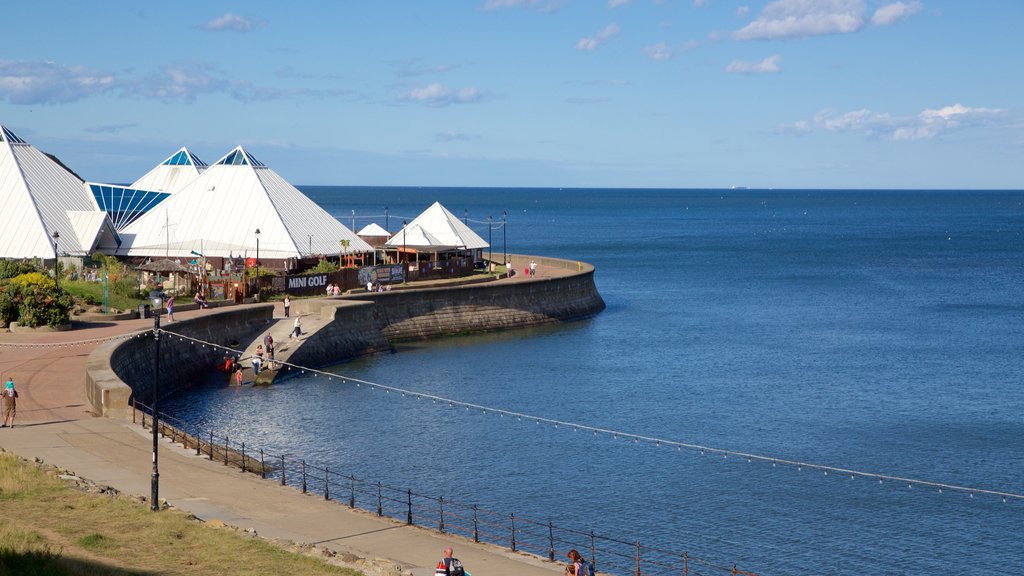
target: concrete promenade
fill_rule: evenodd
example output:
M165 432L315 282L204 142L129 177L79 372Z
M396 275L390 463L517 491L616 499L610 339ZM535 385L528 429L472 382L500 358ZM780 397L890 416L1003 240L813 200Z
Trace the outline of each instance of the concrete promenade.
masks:
M417 576L430 575L444 548L451 544L469 571L478 576L519 576L560 574L563 565L490 545L479 544L350 509L343 504L277 484L206 459L162 439L160 446L160 497L173 506L206 521L217 519L235 527L255 529L260 536L322 546L363 557L389 559ZM28 459L38 458L92 481L134 495L150 495L152 439L149 431L129 421L92 416L85 393L86 359L97 343L71 343L110 338L152 328L152 320L138 319L116 322L76 325L74 331L24 334L0 333L0 378L14 377L20 395L15 428L0 428L0 448ZM175 312L177 320L191 318L207 311ZM284 317L278 302L274 318Z

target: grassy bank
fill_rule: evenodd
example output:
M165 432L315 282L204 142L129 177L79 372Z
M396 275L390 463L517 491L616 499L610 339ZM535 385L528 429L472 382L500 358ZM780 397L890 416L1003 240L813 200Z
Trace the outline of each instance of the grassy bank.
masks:
M167 510L155 513L138 500L127 497L87 493L70 487L61 479L8 453L0 453L0 574L98 576L215 574L222 575L277 574L297 574L357 576L362 573L329 565L319 559L289 552L260 539L229 529L209 527L179 511Z
M62 281L60 287L80 300L87 301L95 305L102 305L104 288L102 282L68 281ZM129 297L114 293L113 286L109 286L107 295L108 307L123 310L132 310L137 309L138 305L147 303L148 301Z

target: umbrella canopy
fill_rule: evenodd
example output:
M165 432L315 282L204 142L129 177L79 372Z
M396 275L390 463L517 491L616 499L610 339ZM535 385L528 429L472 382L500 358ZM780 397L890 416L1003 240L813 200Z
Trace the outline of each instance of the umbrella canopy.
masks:
M161 259L139 266L138 269L147 272L166 273L188 273L188 268L170 259Z

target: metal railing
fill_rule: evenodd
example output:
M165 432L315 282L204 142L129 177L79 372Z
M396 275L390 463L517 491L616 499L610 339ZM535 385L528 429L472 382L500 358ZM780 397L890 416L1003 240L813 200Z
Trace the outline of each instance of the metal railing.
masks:
M500 545L515 551L530 553L554 562L561 552L575 547L600 573L640 576L729 574L733 576L757 576L754 572L739 570L735 565L727 566L682 551L647 545L636 539L630 540L556 525L551 522L496 511L438 496L420 494L409 488L400 488L310 463L292 454L275 454L242 442L233 442L227 434L219 435L213 429L205 430L160 412L158 434L213 461L240 468L243 472L257 474L262 478L299 489L303 493L314 493L352 508L357 508L398 521L464 537L473 541ZM152 425L151 408L133 399L132 422Z

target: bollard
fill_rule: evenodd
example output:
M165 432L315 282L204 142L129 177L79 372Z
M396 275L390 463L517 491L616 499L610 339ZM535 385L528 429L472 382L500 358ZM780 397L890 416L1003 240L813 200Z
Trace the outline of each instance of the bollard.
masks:
M330 501L329 490L329 472L327 467L325 465L324 484L324 497L325 501Z
M261 473L261 478L266 480L266 469L264 453L263 449L261 447L260 451Z
M214 433L212 429L210 431L209 454L209 460L211 461L213 460L214 444Z
M377 515L382 517L382 502L381 487L381 483L379 480L377 483Z
M196 427L194 436L196 443L196 456L201 456L201 448L200 431L198 427Z
M282 486L286 485L286 478L285 461L285 457L282 453L281 458L281 482L280 482Z
M133 424L137 423L136 420L136 400L133 398L131 403L132 407L132 422Z
M411 494L411 489L407 489L407 525L413 525L412 513Z
M355 504L355 482L354 475L350 475L351 485L351 492L349 504L350 508L354 508Z
M241 445L242 472L245 473L247 470L246 458L245 449L245 444L243 441Z
M305 494L307 493L307 482L306 465L305 460L301 460L302 484L302 493Z
M226 434L225 438L224 453L224 465L227 466L229 459L229 438Z

